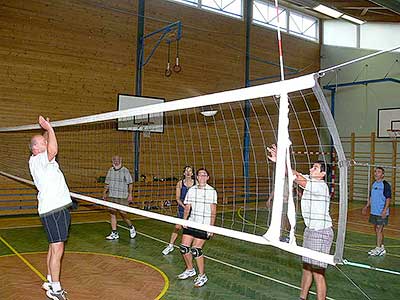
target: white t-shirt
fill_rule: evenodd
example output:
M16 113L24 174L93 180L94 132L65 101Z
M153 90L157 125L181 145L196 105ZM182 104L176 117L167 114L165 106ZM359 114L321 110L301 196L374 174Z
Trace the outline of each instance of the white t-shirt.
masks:
M30 157L29 164L30 171L35 184L38 190L38 208L39 216L58 209L70 205L72 202L64 176L60 169L58 164L55 160L49 161L47 151L45 151L35 156L33 155Z
M197 185L195 185L189 189L184 200L184 204L191 204L191 211L189 219L191 221L203 224L211 224L211 204L217 204L217 194L216 190L212 187L207 184L202 188Z
M329 212L330 199L329 190L327 184L322 180L311 179L309 175L302 175L307 181L306 187L304 189L303 194L301 200L301 205L302 215L304 219L304 223L308 228L316 230L324 229L332 227L332 221Z

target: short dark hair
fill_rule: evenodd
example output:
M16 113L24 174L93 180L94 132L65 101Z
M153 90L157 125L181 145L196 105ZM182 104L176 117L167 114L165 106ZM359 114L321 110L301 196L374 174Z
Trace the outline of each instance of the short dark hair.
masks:
M183 168L183 172L182 179L185 179L185 172L187 168L190 168L192 170L192 174L191 178L194 180L195 178L194 173L194 169L191 165L187 165Z
M186 169L189 168L192 170L193 173L194 169L191 165L186 165L183 169L183 173L185 173Z
M376 169L380 169L384 175L385 171L383 167L377 166L379 167L374 168Z
M196 171L196 175L197 177L200 171L205 171L207 174L207 176L211 176L210 175L207 169L203 167L201 168L200 168Z
M325 162L321 160L318 160L314 162L317 163L320 165L320 171L322 172L326 172L326 164Z

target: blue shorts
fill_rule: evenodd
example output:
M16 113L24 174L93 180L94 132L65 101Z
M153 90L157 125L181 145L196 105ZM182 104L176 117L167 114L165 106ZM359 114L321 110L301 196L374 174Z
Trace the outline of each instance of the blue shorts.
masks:
M67 208L63 208L63 209L52 212L41 217L41 220L47 234L49 244L50 243L65 242L68 238L69 228L71 220L70 212Z
M387 218L382 218L382 217L377 215L373 215L371 214L369 218L369 222L372 224L377 225L384 225L382 226L388 225L388 220L389 216L385 217Z
M180 206L179 204L178 206L177 217L183 219L184 213L184 207Z

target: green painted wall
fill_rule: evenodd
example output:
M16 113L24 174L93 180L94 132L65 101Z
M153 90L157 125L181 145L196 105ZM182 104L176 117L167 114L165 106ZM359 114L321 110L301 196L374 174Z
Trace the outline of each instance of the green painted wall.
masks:
M335 104L335 119L338 130L341 137L349 137L353 131L358 135L370 135L371 132L377 132L377 121L378 109L387 108L400 107L400 84L383 82L364 86L356 86L340 88L337 93ZM400 62L396 62L400 57L399 52L385 54L341 68L340 71L328 74L321 79L321 85L350 82L389 77L400 79ZM377 51L323 45L321 49L321 69L336 65ZM326 91L326 96L330 105L330 92Z

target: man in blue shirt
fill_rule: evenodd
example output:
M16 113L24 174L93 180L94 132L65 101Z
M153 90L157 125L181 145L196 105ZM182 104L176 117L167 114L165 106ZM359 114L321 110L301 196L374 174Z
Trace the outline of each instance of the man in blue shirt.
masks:
M372 186L369 198L368 197L367 203L362 210L363 215L367 214L368 207L371 207L369 222L373 224L376 234L376 247L368 252L369 255L374 256L382 256L386 254L386 251L383 244L384 237L383 232L384 226L388 224L389 212L389 208L391 197L391 186L387 181L383 180L384 176L384 169L381 167L377 167L374 174L375 178L375 181Z

